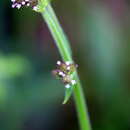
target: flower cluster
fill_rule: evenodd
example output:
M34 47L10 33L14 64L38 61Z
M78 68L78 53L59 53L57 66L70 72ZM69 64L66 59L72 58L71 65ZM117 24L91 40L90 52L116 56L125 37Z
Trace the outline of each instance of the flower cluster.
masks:
M57 68L51 72L58 78L61 79L63 83L64 83L66 88L69 88L71 84L72 85L75 85L76 83L76 82L73 78L73 72L76 70L77 66L77 65L68 61L66 62L57 61Z
M12 4L12 8L18 8L19 9L23 6L31 7L33 10L38 11L38 0L11 0Z

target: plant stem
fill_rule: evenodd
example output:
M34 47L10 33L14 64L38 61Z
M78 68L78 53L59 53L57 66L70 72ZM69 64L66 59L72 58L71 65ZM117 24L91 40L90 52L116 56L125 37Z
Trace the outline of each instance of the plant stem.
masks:
M64 62L65 61L73 61L72 58L72 56L69 42L59 23L54 11L51 6L49 3L45 10L42 14L43 17L49 28L52 35L59 50L61 56ZM90 122L88 114L87 107L85 103L85 99L80 82L77 72L76 73L74 76L74 80L75 79L77 83L76 84L74 87L74 97L77 111L79 120L79 122L81 130L91 130Z

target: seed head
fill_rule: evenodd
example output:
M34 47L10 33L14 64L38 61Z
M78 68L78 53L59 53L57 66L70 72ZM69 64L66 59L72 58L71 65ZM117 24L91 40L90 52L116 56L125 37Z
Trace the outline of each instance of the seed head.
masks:
M75 72L77 67L78 67L77 64L75 64L69 61L65 62L59 61L57 61L57 68L56 69L52 71L53 75L57 77L59 79L64 83L66 88L68 88L72 85L75 85L76 83L76 82L72 77L73 73Z
M30 6L33 10L37 11L38 0L11 0L12 4L12 8L18 8L19 9L23 6L29 7Z
M24 6L25 7L31 7L34 11L39 12L43 12L46 6L49 4L50 0L11 0L12 4L12 8L16 8L19 9Z

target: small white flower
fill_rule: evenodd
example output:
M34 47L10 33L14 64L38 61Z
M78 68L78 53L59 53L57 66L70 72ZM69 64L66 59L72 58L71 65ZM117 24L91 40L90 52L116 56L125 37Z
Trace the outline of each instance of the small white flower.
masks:
M38 11L38 7L36 6L34 6L33 9L34 11Z
M64 86L66 87L64 88L68 88L72 87L68 84Z
M13 4L12 7L13 8L15 8L17 4Z
M21 4L17 4L16 6L19 10L21 8Z
M61 65L61 61L57 61L57 65Z
M15 2L15 0L11 0L11 2Z
M29 7L30 5L30 3L25 4Z
M66 65L70 65L71 64L70 61L66 61L65 63Z
M68 65L67 70L70 70L70 66L69 67Z
M59 73L60 76L65 77L65 75L61 70Z
M27 3L24 1L23 0L22 5L25 5Z
M75 85L76 83L75 79L74 81L73 79L71 82L72 85Z

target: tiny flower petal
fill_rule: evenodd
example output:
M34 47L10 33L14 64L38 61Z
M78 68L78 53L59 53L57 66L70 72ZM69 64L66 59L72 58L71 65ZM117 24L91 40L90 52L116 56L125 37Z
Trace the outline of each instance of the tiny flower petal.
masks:
M64 88L68 88L72 87L68 84L64 86L66 87Z
M75 82L77 81L73 80L71 81L72 85L75 85L77 83Z
M38 11L38 7L36 6L34 6L33 9L34 11Z
M15 2L15 0L11 0L11 2Z
M60 76L65 77L65 75L61 70L59 73Z
M71 64L70 61L65 62L66 65L70 65Z
M30 5L30 3L27 3L28 8Z
M61 61L57 61L57 65L61 65Z
M23 0L22 5L25 5L27 3L24 1Z
M15 8L17 4L13 4L12 7L13 8Z
M17 4L16 6L19 10L21 8L21 4Z
M68 65L67 70L70 70L70 66L69 67Z

